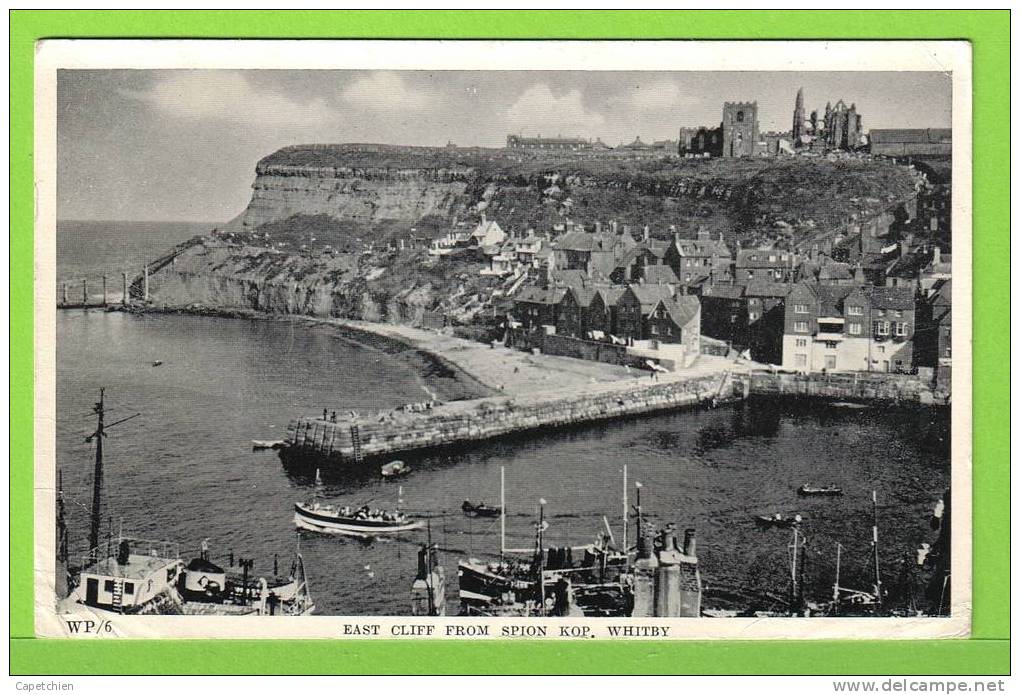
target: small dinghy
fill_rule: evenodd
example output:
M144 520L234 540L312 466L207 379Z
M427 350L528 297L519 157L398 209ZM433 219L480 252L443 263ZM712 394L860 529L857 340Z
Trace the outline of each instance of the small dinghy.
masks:
M760 515L755 517L755 520L758 525L765 528L773 527L784 528L789 528L802 522L805 519L799 514L784 517L782 514L777 513L773 515Z
M802 485L797 491L800 496L841 496L843 493L842 489L833 485L822 487L807 485Z
M356 509L349 507L338 507L317 502L295 504L294 522L298 528L317 532L364 537L392 534L421 528L422 522L407 517L404 513L397 511L384 511L370 508L366 505Z
M385 478L396 478L404 476L411 472L411 468L401 460L396 460L381 466L381 475Z
M267 450L271 449L273 450L282 448L286 445L284 440L252 440L252 450Z
M475 504L466 499L462 504L462 510L465 515L480 517L499 517L502 511L501 507L497 506L490 506L482 502Z
M163 361L161 360L154 360L152 363L152 367L158 367L163 365Z

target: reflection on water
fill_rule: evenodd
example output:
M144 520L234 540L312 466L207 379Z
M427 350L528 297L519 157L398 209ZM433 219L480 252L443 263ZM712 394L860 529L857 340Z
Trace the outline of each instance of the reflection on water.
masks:
M920 542L932 540L927 515L949 480L948 421L944 413L927 408L857 409L782 400L758 400L715 410L685 411L512 438L406 460L415 470L395 483L381 480L375 466L359 471L323 471L323 484L316 494L314 471L287 470L274 452L251 452L250 439L280 439L290 418L329 409L372 411L422 399L418 377L385 355L295 324L188 317L65 312L58 315L58 459L70 497L72 544L84 551L92 451L82 438L94 424L88 414L100 386L106 386L111 421L138 411L144 416L111 430L106 446L106 502L109 513L131 534L176 540L193 551L208 537L215 556L225 562L228 552L256 558L256 571L270 571L274 554L284 559L300 546L320 612L340 614L406 614L418 537L372 542L296 534L292 521L293 503L315 494L339 504L394 507L432 514L432 534L444 550L451 612L455 611L456 561L465 556L483 557L498 550L498 519L466 518L459 508L464 499L498 504L500 467L506 468L509 545L528 548L539 496L547 500L549 544L581 543L593 539L605 516L614 529L620 528L623 465L630 480L643 482L643 507L654 518L697 528L703 576L709 584L739 591L783 593L787 587L787 531L756 527L755 514L802 513L808 518L807 595L825 598L833 577L836 541L844 545L842 574L848 587L869 587L871 489L878 490L884 568L893 578L899 560ZM795 489L804 484L838 484L846 493L840 498L800 498Z

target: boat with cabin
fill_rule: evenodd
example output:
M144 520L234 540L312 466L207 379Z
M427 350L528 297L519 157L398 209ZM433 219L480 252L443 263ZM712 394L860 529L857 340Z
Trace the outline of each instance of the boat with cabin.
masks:
M502 512L501 506L490 506L483 502L473 503L469 500L464 500L461 506L463 513L468 516L495 518L500 516Z
M409 517L399 510L387 511L370 508L367 504L357 508L327 504L314 500L309 502L295 504L294 523L300 529L316 532L363 537L400 533L420 529L423 525L421 521Z
M93 475L93 503L90 515L89 551L73 567L69 559L67 527L64 512L62 482L58 487L57 523L58 535L58 608L63 612L76 612L82 609L119 614L183 615L196 614L221 615L308 615L314 610L301 555L297 555L288 577L265 579L247 575L252 564L245 564L239 578L209 561L207 544L203 541L201 555L185 565L174 542L131 538L118 533L115 540L111 527L104 544L99 541L102 506L103 466L103 445L107 429L138 416L129 416L109 425L105 425L105 389L100 389L100 399L92 408L98 419L97 429L85 441L97 444Z

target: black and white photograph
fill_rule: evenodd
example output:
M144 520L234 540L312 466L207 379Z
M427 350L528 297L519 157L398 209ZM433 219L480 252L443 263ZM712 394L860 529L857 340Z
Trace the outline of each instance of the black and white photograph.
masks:
M778 42L54 42L40 50L37 145L37 478L37 629L46 636L431 638L966 637L970 613L970 53L958 43Z

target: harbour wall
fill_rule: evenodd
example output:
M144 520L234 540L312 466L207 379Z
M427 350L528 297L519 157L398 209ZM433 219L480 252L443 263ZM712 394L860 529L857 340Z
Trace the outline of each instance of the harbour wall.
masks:
M808 397L838 401L842 400L898 404L915 403L929 405L949 405L949 394L935 391L930 381L914 375L887 373L853 372L803 374L765 370L754 370L748 374L750 394L768 396L789 396Z
M745 382L725 372L694 378L653 381L649 378L596 384L580 389L554 391L510 398L496 397L440 404L418 412L393 411L366 416L348 413L338 417L336 423L321 417L298 417L288 425L284 458L310 457L337 464L352 463L385 455L430 449L511 435L534 430L567 426L692 406L702 403L746 396Z
M759 396L791 396L824 400L896 404L949 405L949 396L932 391L930 383L915 376L892 374L796 374L765 370L736 370L703 374L693 377L676 374L661 375L658 381L649 377L515 397L494 397L447 403L415 406L415 412L399 410L369 415L349 413L337 417L337 423L322 417L300 417L287 426L287 446L281 454L285 460L313 459L317 464L337 465L354 464L383 456L434 449L544 429L563 427Z

